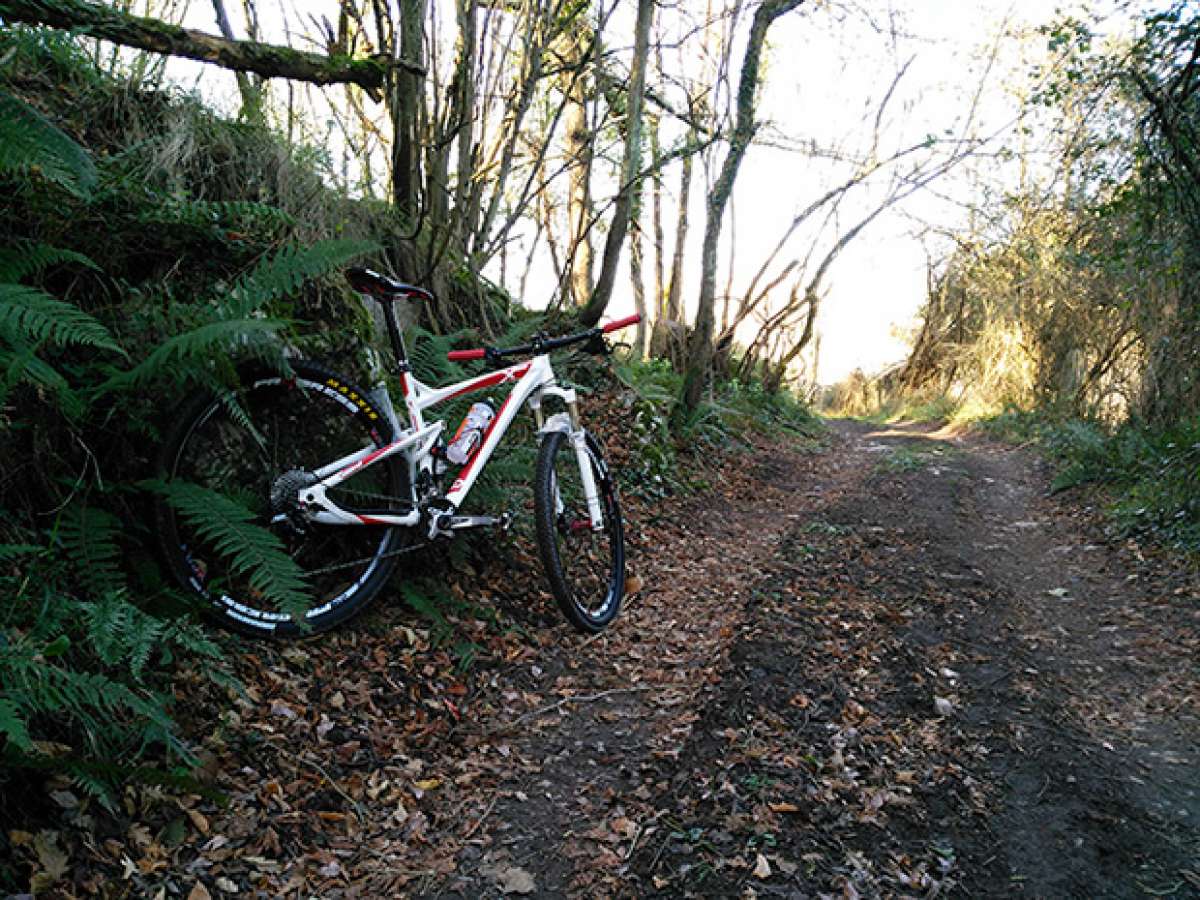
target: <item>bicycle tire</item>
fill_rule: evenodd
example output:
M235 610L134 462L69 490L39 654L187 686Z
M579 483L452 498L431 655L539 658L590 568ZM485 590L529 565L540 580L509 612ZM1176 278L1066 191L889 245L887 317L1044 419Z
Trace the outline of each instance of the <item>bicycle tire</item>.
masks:
M566 619L579 631L593 635L608 626L618 614L622 603L625 579L623 525L614 481L605 464L599 445L589 434L586 438L586 450L599 493L605 522L602 532L592 531L579 473L579 462L569 435L561 430L545 434L540 446L535 470L534 495L535 524L538 549L553 594Z
M169 570L187 593L200 599L208 616L232 631L257 637L286 638L327 631L361 612L386 584L398 561L395 554L411 530L385 526L342 526L310 524L302 534L289 523L275 524L272 491L283 474L309 471L371 444L379 448L392 439L392 428L386 416L354 382L315 362L292 362L292 375L254 368L240 372L240 389L228 392L198 391L183 405L163 444L158 467L161 481L185 480L239 499L256 514L255 523L269 528L280 538L286 551L305 573L313 599L302 626L258 596L245 577L223 561L222 555L163 499L156 506L159 543ZM345 482L347 496L369 492L390 498L409 498L408 475L399 455L377 462ZM341 505L347 505L335 490L328 495Z

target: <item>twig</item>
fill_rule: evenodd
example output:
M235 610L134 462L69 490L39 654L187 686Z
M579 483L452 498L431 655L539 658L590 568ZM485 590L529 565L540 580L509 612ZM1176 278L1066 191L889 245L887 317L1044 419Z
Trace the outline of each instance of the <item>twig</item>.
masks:
M648 825L656 822L664 812L660 811L641 823L629 848L625 856L625 863L627 864L631 861L640 839Z
M497 791L489 804L482 814L462 837L463 842L467 840L477 831L494 807L499 797L499 791Z
M503 732L529 719L557 709L571 703L593 702L617 694L642 692L658 689L658 685L647 685L634 687L612 689L589 695L579 695L567 697L547 706L526 713L492 731L486 732L485 735L492 735Z
M345 799L351 805L360 825L365 823L365 817L360 803L354 799L344 791L333 777L329 774L327 770L318 763L303 756L296 756L297 760L313 768L317 771L328 781L335 791Z

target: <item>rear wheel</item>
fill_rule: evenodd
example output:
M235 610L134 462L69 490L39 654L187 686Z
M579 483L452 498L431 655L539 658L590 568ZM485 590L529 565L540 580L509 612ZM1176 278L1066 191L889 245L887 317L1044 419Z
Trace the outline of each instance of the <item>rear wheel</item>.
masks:
M410 530L383 526L335 526L306 522L295 502L299 491L316 480L313 470L364 448L385 446L391 436L391 425L361 389L339 375L314 363L293 363L291 377L265 371L243 374L241 389L221 394L202 392L188 401L167 439L160 460L160 478L167 482L186 482L229 497L254 514L254 523L270 530L302 572L311 604L304 617L308 631L325 631L357 613L384 587ZM220 623L239 632L260 636L295 636L303 631L286 612L269 602L251 581L252 574L232 564L228 546L217 547L212 536L166 501L158 507L159 538L169 567L186 590L200 597ZM346 510L395 509L411 500L401 454L368 466L327 494L329 498Z
M613 480L603 460L599 446L590 435L586 437L585 455L597 489L604 521L600 529L593 530L582 480L579 458L569 435L556 430L545 436L540 447L535 474L535 520L539 552L554 596L566 618L579 630L586 633L596 633L608 625L619 613L625 582L623 526Z

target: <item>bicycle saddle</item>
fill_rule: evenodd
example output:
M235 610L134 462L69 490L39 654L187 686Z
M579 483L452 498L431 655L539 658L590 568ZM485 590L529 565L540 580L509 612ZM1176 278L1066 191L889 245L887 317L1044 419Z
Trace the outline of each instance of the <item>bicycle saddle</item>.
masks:
M361 267L350 267L345 273L347 280L356 291L369 295L379 300L392 300L403 297L432 301L433 295L428 291L418 286L402 283L369 269Z

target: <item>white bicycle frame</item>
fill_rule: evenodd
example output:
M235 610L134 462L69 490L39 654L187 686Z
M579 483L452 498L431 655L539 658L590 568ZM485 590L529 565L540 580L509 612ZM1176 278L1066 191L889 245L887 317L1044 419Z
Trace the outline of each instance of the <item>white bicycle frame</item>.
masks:
M436 461L432 451L445 427L443 420L425 424L424 412L433 406L471 392L510 383L512 389L485 432L480 447L461 470L442 499L455 511L460 507L522 406L528 403L534 414L539 434L561 430L568 435L577 458L592 530L604 528L604 518L584 429L580 424L575 390L558 386L548 355L542 354L522 363L439 388L428 387L404 370L400 375L402 394L410 425L402 430L394 420L396 439L382 447L369 446L316 469L313 474L320 480L300 491L301 507L312 521L328 525L383 525L409 527L419 524L422 512L417 506L415 492L407 499L414 504L411 511L397 514L383 513L361 514L345 510L328 498L327 492L369 466L402 452L408 459L410 485L415 485L418 472L433 470ZM557 397L565 403L568 411L545 418L540 405L546 397ZM321 389L348 405L354 405L340 385L330 384ZM556 497L559 513L562 509L561 497Z

